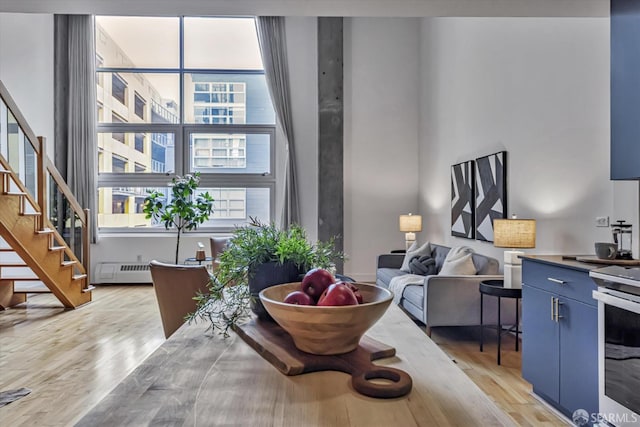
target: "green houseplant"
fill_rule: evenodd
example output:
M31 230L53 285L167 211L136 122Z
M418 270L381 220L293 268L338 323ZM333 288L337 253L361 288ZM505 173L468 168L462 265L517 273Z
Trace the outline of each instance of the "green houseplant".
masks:
M309 269L317 267L331 270L335 269L335 262L344 259L344 253L335 250L334 238L327 242L310 243L303 228L298 225L293 225L286 229L280 229L273 223L265 224L251 217L249 224L235 229L226 249L220 255L219 264L209 284L209 294L197 296L198 308L190 317L192 319L205 319L211 322L211 328L227 336L229 328L248 316L250 307L259 317L264 317L263 309L256 294L263 288L274 284L296 281Z
M196 171L194 175L177 176L172 179L170 196L168 198L164 193L153 190L149 191L149 195L145 198L143 210L147 219L152 219L163 223L167 230L173 227L177 228L177 235L175 257L175 264L178 264L179 258L180 237L183 230L193 230L208 219L213 211L213 199L207 192L195 195L199 182L200 173Z

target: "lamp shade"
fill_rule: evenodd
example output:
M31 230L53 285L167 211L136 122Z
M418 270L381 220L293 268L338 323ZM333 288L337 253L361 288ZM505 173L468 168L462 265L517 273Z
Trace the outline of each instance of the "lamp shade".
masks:
M422 231L422 219L421 215L407 214L409 215L400 215L399 220L399 228L401 232L418 232Z
M494 219L493 223L494 239L494 247L517 248L534 248L536 236L536 221L532 219Z

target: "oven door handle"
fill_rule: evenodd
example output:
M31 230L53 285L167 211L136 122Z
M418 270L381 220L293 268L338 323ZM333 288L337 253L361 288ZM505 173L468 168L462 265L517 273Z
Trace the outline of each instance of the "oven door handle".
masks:
M598 300L606 304L627 310L628 311L640 314L640 304L636 302L632 301L609 294L605 292L597 291L593 291L592 294L593 298Z

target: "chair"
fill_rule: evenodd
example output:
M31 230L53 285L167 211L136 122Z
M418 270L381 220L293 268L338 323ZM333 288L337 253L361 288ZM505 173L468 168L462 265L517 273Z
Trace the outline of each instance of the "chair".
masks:
M193 299L198 293L208 293L208 284L210 277L205 265L180 265L166 264L153 260L150 264L150 268L153 284L157 299L165 336L168 339L185 321L185 316L195 311L198 303Z
M219 263L219 255L226 249L229 239L228 237L210 237L211 252L212 264L212 271L215 271Z

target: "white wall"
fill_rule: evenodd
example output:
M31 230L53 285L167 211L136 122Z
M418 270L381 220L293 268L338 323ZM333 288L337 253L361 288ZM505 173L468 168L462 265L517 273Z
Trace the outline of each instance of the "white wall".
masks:
M398 231L398 218L400 214L418 211L418 145L419 99L418 95L419 45L419 18L349 18L344 20L344 186L345 251L349 259L345 264L345 273L359 280L374 280L376 255L404 247L404 235Z
M7 88L32 129L37 136L47 137L49 157L53 158L54 123L53 108L53 16L46 14L12 14L0 13L0 79Z
M465 244L501 259L502 249L496 249L489 243L450 237L450 165L503 150L508 151L508 212L538 220L537 247L530 253L593 253L594 241L611 241L609 228L595 228L595 216L609 216L613 219L627 219L638 228L637 185L614 184L609 179L609 20L599 18L430 18L422 20L421 43L421 83L420 170L420 207L427 224L423 239L454 245Z
M92 272L95 273L97 263L104 262L142 262L147 263L152 260L156 260L171 263L175 261L176 235L175 231L161 235L154 235L150 236L142 233L129 235L125 234L102 234L97 244L91 246L91 252ZM193 233L181 236L179 259L181 261L189 257L195 257L198 242L204 244L206 255L210 255L209 234Z

